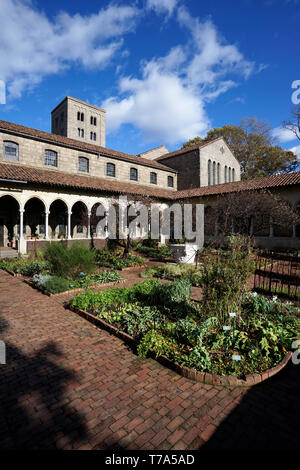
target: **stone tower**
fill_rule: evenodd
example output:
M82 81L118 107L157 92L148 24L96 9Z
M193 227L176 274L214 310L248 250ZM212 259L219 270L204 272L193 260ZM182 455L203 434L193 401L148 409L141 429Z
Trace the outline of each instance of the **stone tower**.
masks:
M93 105L87 103L72 97L68 96L51 111L51 131L52 133L81 141L105 147L105 141L106 111Z

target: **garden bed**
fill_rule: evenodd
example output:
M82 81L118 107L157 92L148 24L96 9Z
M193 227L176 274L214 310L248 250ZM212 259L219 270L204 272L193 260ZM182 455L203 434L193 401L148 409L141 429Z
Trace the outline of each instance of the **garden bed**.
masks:
M276 365L276 366L262 372L253 374L247 374L244 379L239 378L231 375L225 376L203 372L180 365L171 360L166 356L164 355L156 357L155 351L150 350L148 355L170 369L174 371L180 375L196 382L213 385L217 385L229 387L249 387L264 381L281 371L288 363L292 356L292 352L288 352L280 363ZM138 341L130 335L115 327L104 320L96 317L96 316L78 308L70 306L70 310L76 313L94 325L121 339L134 350L136 350L138 345Z
M156 278L164 280L169 280L173 281L177 279L185 279L189 280L192 286L197 287L201 287L203 270L201 266L196 267L192 265L186 264L166 264L161 266L150 266L143 272L139 275L144 279L151 278Z
M157 280L149 280L130 287L110 289L104 291L90 292L75 296L70 304L71 308L96 324L123 338L137 349L138 354L145 357L149 354L155 357L183 375L197 381L222 385L234 385L245 386L262 381L280 370L289 359L293 341L299 337L300 323L300 310L290 303L280 304L275 298L270 300L255 293L244 294L240 314L231 314L224 317L217 317L207 313L205 302L194 303L191 299L191 287L188 281L161 282Z
M29 286L38 290L42 293L50 297L54 296L55 297L61 296L67 294L74 294L78 293L83 292L88 289L92 290L97 288L97 287L101 288L112 287L117 286L124 283L126 279L123 279L119 281L113 281L105 283L99 283L91 285L87 288L88 287L80 287L56 293L47 292L44 290L40 288L30 279L23 279L23 283L24 282L29 285Z

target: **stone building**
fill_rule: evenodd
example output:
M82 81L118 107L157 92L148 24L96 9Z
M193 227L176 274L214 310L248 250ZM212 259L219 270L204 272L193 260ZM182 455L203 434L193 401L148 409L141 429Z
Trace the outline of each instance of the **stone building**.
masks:
M14 248L21 253L27 253L51 240L66 239L68 243L79 238L89 244L92 233L95 246L103 246L105 240L94 233L93 216L99 203L105 207L120 195L126 195L133 200L148 197L157 202L162 209L179 200L191 201L207 205L212 203L217 194L263 188L278 191L296 207L300 202L300 173L256 179L249 182L240 182L240 166L232 151L222 137L195 147L170 152L164 145L137 155L132 155L105 148L105 111L92 105L67 96L51 113L52 132L49 133L0 120L0 244L2 255L8 248ZM288 241L290 246L300 246L296 228ZM261 243L268 246L269 238L276 238L272 232ZM277 243L287 244L287 240L282 240Z

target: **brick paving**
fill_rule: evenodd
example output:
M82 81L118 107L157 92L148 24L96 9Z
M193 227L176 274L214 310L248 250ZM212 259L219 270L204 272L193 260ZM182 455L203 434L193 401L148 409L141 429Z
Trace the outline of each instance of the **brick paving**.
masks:
M178 375L151 359L142 359L133 354L122 341L95 327L61 305L57 298L45 296L7 273L0 271L0 338L5 341L7 349L7 365L0 365L0 397L1 403L0 426L0 449L142 449L146 450L244 448L256 449L263 448L299 448L300 391L299 367L290 365L274 378L250 389L230 389L195 383Z

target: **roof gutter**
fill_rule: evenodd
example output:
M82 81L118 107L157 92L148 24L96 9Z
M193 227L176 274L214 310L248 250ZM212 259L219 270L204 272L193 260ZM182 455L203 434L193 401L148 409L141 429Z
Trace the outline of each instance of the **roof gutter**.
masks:
M6 178L0 178L0 181L5 182L14 183L18 183L27 184L28 182L24 180L18 180Z

